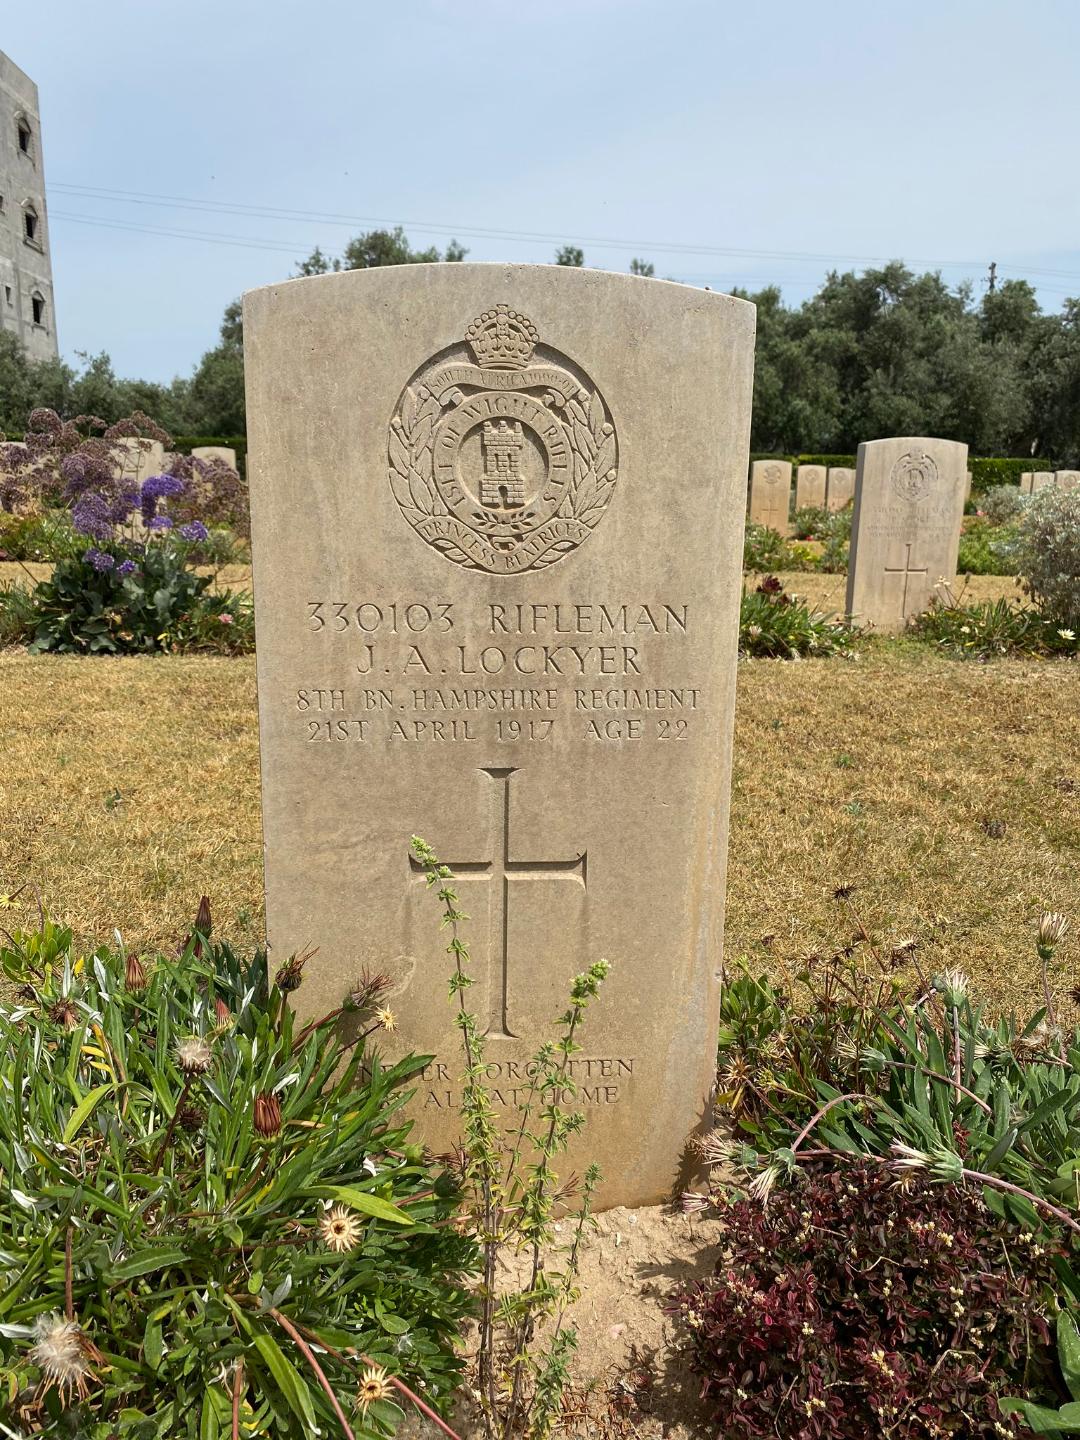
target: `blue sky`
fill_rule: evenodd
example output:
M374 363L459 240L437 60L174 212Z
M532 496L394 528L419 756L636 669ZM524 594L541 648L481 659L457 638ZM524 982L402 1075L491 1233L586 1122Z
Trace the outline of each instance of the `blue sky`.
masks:
M582 244L587 263L624 271L635 254L655 262L657 274L722 289L779 283L790 301L811 294L826 271L894 257L980 284L992 259L1002 276L1027 275L1050 310L1080 291L1080 103L1080 5L1074 0L763 1L697 0L406 0L376 5L364 0L183 0L42 0L5 11L0 45L40 86L61 351L109 351L120 373L161 380L188 371L215 340L223 306L245 289L286 277L316 243L331 252L374 223L403 222L414 245L462 239L471 259L550 260L560 240Z

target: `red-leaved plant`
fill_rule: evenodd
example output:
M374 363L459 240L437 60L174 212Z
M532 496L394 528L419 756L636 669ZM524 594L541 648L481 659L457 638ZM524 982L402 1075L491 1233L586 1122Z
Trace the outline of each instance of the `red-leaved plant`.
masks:
M933 1186L917 1174L901 1179L880 1165L859 1162L811 1172L790 1189L773 1192L766 1206L752 1197L718 1201L727 1226L726 1246L713 1277L678 1294L672 1310L686 1327L687 1341L711 1417L720 1435L811 1440L960 1436L973 1440L1026 1433L1022 1425L999 1411L998 1396L1054 1394L1054 1382L1044 1371L1050 1352L1047 1316L1057 1242L997 1220L984 1205L976 1188Z

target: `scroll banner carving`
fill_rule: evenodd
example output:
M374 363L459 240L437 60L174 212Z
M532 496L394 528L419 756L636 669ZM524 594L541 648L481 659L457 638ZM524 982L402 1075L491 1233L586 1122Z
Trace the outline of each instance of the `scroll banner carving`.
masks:
M600 390L551 350L557 362L528 366L538 335L531 322L502 304L476 318L466 336L477 360L496 358L495 365L431 361L417 372L403 390L390 426L388 443L390 487L403 514L420 537L457 565L496 574L516 574L554 564L587 539L611 500L617 478L618 448L614 426Z

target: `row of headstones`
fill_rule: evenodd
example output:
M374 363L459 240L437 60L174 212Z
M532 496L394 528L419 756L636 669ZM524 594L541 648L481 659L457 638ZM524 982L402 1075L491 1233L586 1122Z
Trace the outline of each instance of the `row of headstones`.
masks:
M900 437L864 443L859 448L852 498L854 503L847 584L846 613L853 621L883 631L900 631L915 616L928 609L940 587L954 583L962 518L971 483L966 444L923 437ZM757 461L751 466L750 519L787 534L791 484L790 464L777 461ZM815 475L810 493L819 504L821 480ZM839 493L847 499L847 470ZM800 467L800 480L804 470L823 471L823 467ZM797 497L798 508L808 503Z
M1025 472L1020 475L1020 493L1032 494L1048 487L1054 487L1065 490L1072 490L1080 486L1080 471L1072 470Z
M792 466L790 462L774 460L752 462L749 490L749 520L785 535L789 534L791 510ZM798 466L795 484L795 511L807 508L823 508L831 512L840 511L853 501L856 487L856 469L808 464ZM968 470L965 477L965 501L971 494L972 472Z
M124 453L117 470L117 478L130 478L140 481L164 471L173 458L161 442L139 437L128 437L112 443ZM222 461L235 469L237 462L236 451L230 447L206 446L192 448L191 454L193 458L208 461Z

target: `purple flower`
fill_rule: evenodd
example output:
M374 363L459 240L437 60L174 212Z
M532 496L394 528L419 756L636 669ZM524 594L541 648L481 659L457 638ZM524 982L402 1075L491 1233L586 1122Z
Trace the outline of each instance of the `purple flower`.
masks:
M101 572L112 570L116 565L116 558L111 554L92 547L83 554L83 560L91 565L96 571Z
M185 482L179 477L167 474L148 477L142 484L139 497L139 502L144 523L151 528L169 528L160 526L153 527L152 522L155 515L158 500L181 494L185 487Z
M116 568L115 573L118 578L125 578L135 572L136 568L136 563L132 560L128 559L120 563Z
M161 474L149 477L141 485L141 500L162 498L181 494L185 487L184 481L179 477L168 474Z
M103 496L93 493L86 493L77 501L72 510L72 521L75 529L83 534L99 540L107 540L113 538L112 508Z
M202 542L208 538L209 532L205 524L197 519L180 527L179 534L185 540L191 542Z
M169 517L165 515L156 515L152 514L146 521L147 528L153 530L159 530L163 531L170 530L173 526L173 520Z

